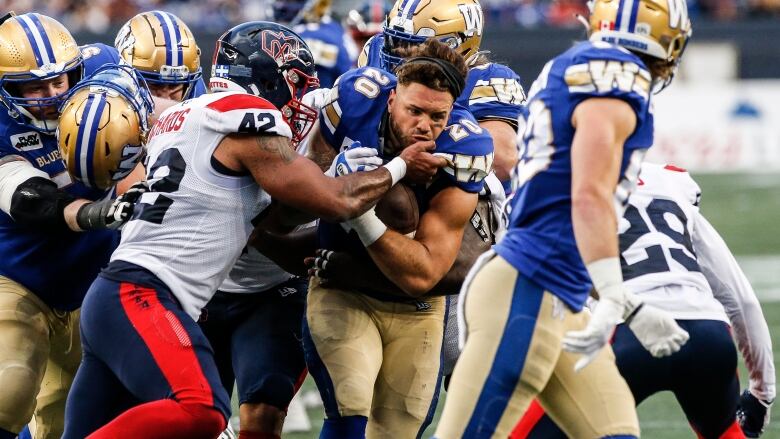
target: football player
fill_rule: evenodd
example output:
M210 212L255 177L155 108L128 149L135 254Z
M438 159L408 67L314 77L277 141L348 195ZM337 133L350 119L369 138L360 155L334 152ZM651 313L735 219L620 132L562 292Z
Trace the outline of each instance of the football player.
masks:
M182 20L170 13L162 11L151 11L137 14L121 27L115 39L115 46L123 60L137 70L145 79L153 96L179 101L199 96L207 92L203 82L199 48L190 29Z
M390 295L377 288L356 288L328 285L315 278L310 283L304 330L304 347L307 363L325 403L326 417L321 438L417 437L429 422L436 404L446 304L445 296L423 297L443 278L456 259L464 231L477 203L477 196L492 165L492 140L466 109L454 103L465 85L466 66L462 56L433 38L418 47L406 49L407 60L393 74L370 66L343 74L320 113L319 130L314 133L309 146L323 166L340 150L357 142L377 149L385 160L419 144L436 144L435 153L449 164L432 181L411 186L421 213L413 238L388 228L373 211L344 224L319 222L320 245L330 250L350 252L364 260L371 260L383 275L395 283L398 295Z
M150 132L147 147L147 179L149 186L122 233L122 239L109 264L91 286L82 307L81 326L83 358L68 398L64 438L164 437L177 438L216 438L225 428L230 406L219 379L210 345L196 323L204 307L226 276L247 241L254 219L269 206L272 195L277 201L332 220L346 220L364 212L404 175L425 179L439 161L421 146L410 150L378 169L336 179L324 175L315 164L296 154L291 139L299 139L310 124L299 99L316 81L312 56L304 42L287 28L271 23L246 23L224 34L243 31L253 53L241 53L226 41L218 40L216 52L223 51L242 74L235 77L214 76L210 82L211 91L221 91L182 102L164 111ZM278 94L265 99L259 95L278 88L288 89L287 102Z
M731 332L732 327L749 372L750 388L742 396L742 415L739 420L746 436L759 437L769 421L769 408L775 398L775 374L770 334L759 303L750 285L723 240L699 211L700 189L688 173L677 167L643 163L637 191L629 197L629 203L619 227L622 271L626 287L643 299L645 303L667 311L690 335L690 340L680 351L666 358L654 358L648 354L625 324L619 324L611 341L618 369L627 382L637 405L659 391L669 390L674 393L696 434L702 438L744 438L737 423L737 408L740 401L736 350ZM539 419L543 411L535 402L512 433L511 438L566 438L564 434L547 415Z
M345 24L357 46L363 48L370 38L382 32L386 19L392 7L392 3L387 0L364 0L354 9L350 10L345 20Z
M284 0L273 2L274 21L289 24L295 32L301 36L310 48L314 56L318 78L322 87L328 88L332 87L338 77L353 67L358 56L358 48L339 22L330 16L330 12L332 0Z
M396 52L398 48L419 44L429 38L434 38L453 48L465 58L469 69L465 88L457 102L467 108L479 122L480 126L488 131L493 139L495 150L494 170L508 192L510 185L510 175L517 161L517 150L515 144L518 117L526 98L518 75L507 66L490 62L486 52L480 52L484 21L482 8L478 0L441 0L433 2L423 2L412 0L398 0L393 7L384 26L383 32L371 38L365 46L358 60L358 66L380 67L392 72L403 59Z
M511 201L508 232L493 250L480 257L463 285L458 316L465 345L454 371L445 408L435 434L438 439L506 437L532 400L536 397L569 437L639 437L639 427L631 393L617 369L611 348L603 348L619 319L624 318L647 350L657 357L678 351L688 336L667 313L642 304L640 299L627 293L621 274L617 237L617 221L634 186L645 150L652 144L653 117L650 108L650 94L670 82L691 32L684 0L596 0L590 18L591 40L579 43L546 64L531 89L523 135L522 156L517 168L518 188ZM581 311L592 287L598 294L601 302L591 317Z
M78 309L90 283L105 264L118 241L118 234L112 230L92 230L119 226L131 213L127 204L116 203L95 180L74 181L67 171L55 137L61 105L67 92L83 78L105 63L118 63L118 55L108 46L96 44L79 47L65 27L52 18L36 13L16 15L12 12L0 17L0 44L4 49L0 58L0 99L5 111L0 111L0 335L0 438L13 438L34 415L36 438L58 438L62 435L65 399L80 359L78 335ZM117 134L108 140L110 152L125 145ZM92 122L87 137L105 134ZM95 106L93 115L102 120L104 107ZM82 156L90 162L94 156L85 152Z

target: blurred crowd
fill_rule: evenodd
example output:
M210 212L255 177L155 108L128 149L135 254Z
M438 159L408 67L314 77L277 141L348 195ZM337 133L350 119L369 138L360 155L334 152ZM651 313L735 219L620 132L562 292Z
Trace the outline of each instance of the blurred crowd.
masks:
M12 10L19 12L37 11L58 19L73 31L85 31L100 33L120 25L141 10L164 9L180 17L193 29L218 32L242 21L271 18L272 1L242 0L89 0L0 0L1 10ZM526 27L549 26L577 26L576 14L587 15L586 0L481 0L488 24L519 25ZM689 13L694 20L699 17L715 20L732 20L773 17L780 20L780 0L688 0ZM361 0L335 0L336 15L345 15L350 8L357 5Z

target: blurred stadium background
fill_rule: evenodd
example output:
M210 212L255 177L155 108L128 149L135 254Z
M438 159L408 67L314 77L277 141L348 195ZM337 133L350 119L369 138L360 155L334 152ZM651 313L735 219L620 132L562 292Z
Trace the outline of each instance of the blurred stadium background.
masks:
M669 162L691 170L703 189L702 210L724 237L750 278L762 304L777 350L780 337L780 133L780 15L780 0L688 0L694 34L675 84L655 100L657 142L647 159L662 162ZM13 10L18 13L36 11L62 19L80 43L103 42L112 44L119 26L136 13L144 10L163 9L178 15L191 27L203 52L204 75L209 75L214 40L221 32L240 22L263 18L274 2L266 0L19 0L0 0L1 11ZM492 51L494 59L508 64L520 74L527 90L545 62L583 36L573 15L587 12L585 0L482 0L486 24L482 48ZM661 394L645 402L639 412L644 438L694 438L683 415L671 395ZM309 407L312 432L284 435L292 439L316 438L323 414L320 407ZM342 17L362 1L358 0L335 0L334 15ZM780 438L780 409L775 405L772 423L764 438ZM307 381L303 393L316 392L312 381ZM744 381L746 374L743 367L740 374Z

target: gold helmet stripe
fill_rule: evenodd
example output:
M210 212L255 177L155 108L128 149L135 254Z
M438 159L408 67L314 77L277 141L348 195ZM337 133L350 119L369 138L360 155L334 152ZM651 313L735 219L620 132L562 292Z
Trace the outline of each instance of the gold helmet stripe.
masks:
M56 58L54 54L47 34L36 14L31 13L21 15L16 17L18 22L24 31L28 38L34 54L38 67L42 67L51 64L56 63Z
M99 125L100 117L106 104L105 94L90 94L85 107L86 119L83 124L79 126L76 145L76 157L78 157L79 168L79 175L86 175L88 178L83 181L87 186L91 186L90 182L94 181L94 169L93 165L94 149L96 145L95 139Z
M154 14L158 19L164 34L164 39L167 43L166 52L166 65L173 66L178 66L182 64L183 60L182 48L180 43L181 37L178 26L174 23L174 19L168 13L160 11L155 11Z

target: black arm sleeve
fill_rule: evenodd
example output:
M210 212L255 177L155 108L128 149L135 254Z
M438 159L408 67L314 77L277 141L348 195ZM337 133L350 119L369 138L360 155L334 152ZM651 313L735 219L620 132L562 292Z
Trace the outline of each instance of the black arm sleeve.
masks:
M65 230L69 230L64 218L64 210L67 205L76 200L76 197L60 190L54 182L42 177L32 177L17 187L12 196L10 214L16 222L33 227L44 227Z

